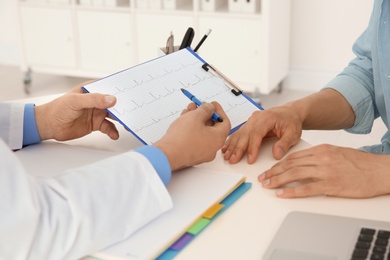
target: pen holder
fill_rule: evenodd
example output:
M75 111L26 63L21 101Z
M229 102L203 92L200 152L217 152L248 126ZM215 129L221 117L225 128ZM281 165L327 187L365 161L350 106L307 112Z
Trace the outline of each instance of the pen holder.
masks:
M157 49L157 56L162 56L168 54L167 51L167 47L161 47ZM181 46L174 46L174 48L173 52L174 52L180 49L178 48Z

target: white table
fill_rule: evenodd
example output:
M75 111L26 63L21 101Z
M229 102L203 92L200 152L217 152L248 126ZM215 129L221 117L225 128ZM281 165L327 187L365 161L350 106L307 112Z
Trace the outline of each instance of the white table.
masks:
M270 167L276 162L271 155L272 139L263 144L256 163L252 165L247 165L245 157L240 163L232 165L224 161L220 152L214 161L200 166L209 169L230 172L235 172L244 174L249 182L252 182L252 187L226 211L217 218L186 247L182 251L176 259L183 259L187 260L196 259L260 259L284 218L291 211L303 211L386 221L390 221L390 196L385 196L368 199L349 199L325 197L324 196L298 199L281 199L276 197L273 190L263 189L257 180L257 176ZM65 142L67 149L74 149L93 148L99 155L99 151L103 158L107 152L120 153L143 145L135 137L118 125L120 136L119 140L113 141L101 133L94 133L81 139ZM51 100L54 96L45 97L22 100L27 102L42 103ZM308 143L302 141L290 151L311 147ZM74 156L73 160L77 160L77 153L69 153L65 156Z

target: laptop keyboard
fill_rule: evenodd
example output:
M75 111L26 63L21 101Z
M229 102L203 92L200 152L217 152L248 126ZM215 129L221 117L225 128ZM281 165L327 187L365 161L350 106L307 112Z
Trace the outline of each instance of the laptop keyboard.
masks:
M361 230L354 249L351 260L390 260L390 248L389 250L390 245L389 241L390 235L390 231L386 230L378 230L370 228L362 228Z

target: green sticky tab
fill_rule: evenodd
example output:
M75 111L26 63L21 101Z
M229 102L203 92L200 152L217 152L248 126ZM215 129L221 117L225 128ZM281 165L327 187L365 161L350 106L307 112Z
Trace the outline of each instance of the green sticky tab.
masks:
M210 219L205 218L201 218L187 230L187 232L193 235L196 235L209 224L210 220Z

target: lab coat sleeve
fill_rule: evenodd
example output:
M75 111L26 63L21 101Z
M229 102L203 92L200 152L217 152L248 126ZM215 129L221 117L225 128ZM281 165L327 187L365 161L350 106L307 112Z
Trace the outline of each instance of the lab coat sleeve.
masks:
M21 103L0 103L0 139L4 140L12 150L14 150L22 148L23 140L23 129L24 111L25 105Z
M50 179L38 179L26 174L21 164L5 144L0 140L1 167L0 174L0 259L78 259L83 256L93 253L128 237L138 229L164 212L172 208L172 201L163 183L150 163L142 154L132 151L119 155L79 168L68 170L57 177Z

